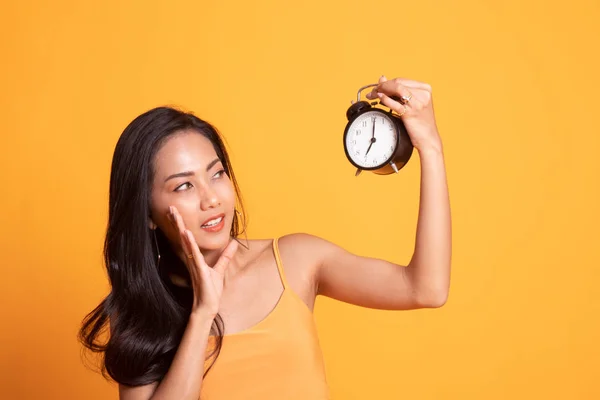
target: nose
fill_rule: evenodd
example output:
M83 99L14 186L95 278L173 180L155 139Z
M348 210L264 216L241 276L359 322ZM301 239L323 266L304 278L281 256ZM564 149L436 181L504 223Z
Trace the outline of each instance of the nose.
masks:
M200 206L203 211L206 211L219 206L220 205L220 201L215 191L210 188L206 188L206 189L203 193L202 197L200 201Z

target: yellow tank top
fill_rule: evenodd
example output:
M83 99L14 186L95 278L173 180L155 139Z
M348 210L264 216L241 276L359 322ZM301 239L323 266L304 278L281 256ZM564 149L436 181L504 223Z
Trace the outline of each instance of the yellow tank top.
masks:
M212 367L203 380L200 400L228 399L263 400L277 399L296 400L316 400L329 399L329 395L321 350L312 313L298 295L293 292L286 281L278 248L278 238L272 244L279 273L283 286L283 293L273 310L260 322L247 330L224 336L220 354ZM210 337L209 342L209 351L214 338ZM206 362L205 367L209 366L211 362Z

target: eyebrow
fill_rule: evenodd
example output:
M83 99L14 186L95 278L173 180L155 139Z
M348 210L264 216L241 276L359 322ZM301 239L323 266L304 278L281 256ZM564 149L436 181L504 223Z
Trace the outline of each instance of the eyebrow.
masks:
M182 177L194 176L196 174L192 171L187 171L178 173L168 176L165 180L165 182L175 178ZM207 165L206 170L207 171L208 171L215 165L222 161L218 158L216 158Z

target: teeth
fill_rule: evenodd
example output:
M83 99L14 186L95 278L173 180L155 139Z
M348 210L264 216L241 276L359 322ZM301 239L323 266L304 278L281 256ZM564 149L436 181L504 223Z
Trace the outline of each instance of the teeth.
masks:
M212 220L207 223L201 226L206 227L210 227L215 226L220 223L223 218L224 217L219 217L218 219Z

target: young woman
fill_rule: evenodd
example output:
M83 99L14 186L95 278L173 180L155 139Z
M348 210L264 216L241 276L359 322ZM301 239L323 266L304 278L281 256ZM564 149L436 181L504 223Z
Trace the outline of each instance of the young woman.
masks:
M415 252L405 268L387 261L355 255L324 239L303 233L290 234L277 239L237 241L246 224L233 169L222 141L214 127L193 115L170 108L156 108L137 117L124 131L115 148L110 181L109 216L104 253L112 291L85 319L79 335L85 346L104 355L103 371L119 383L121 400L162 399L328 399L328 389L312 311L317 294L364 307L393 310L439 307L445 303L449 292L451 249L451 219L441 139L436 128L430 85L406 79L385 80L384 76L366 97L379 100L401 116L421 161L421 193ZM105 331L110 339L102 341Z

